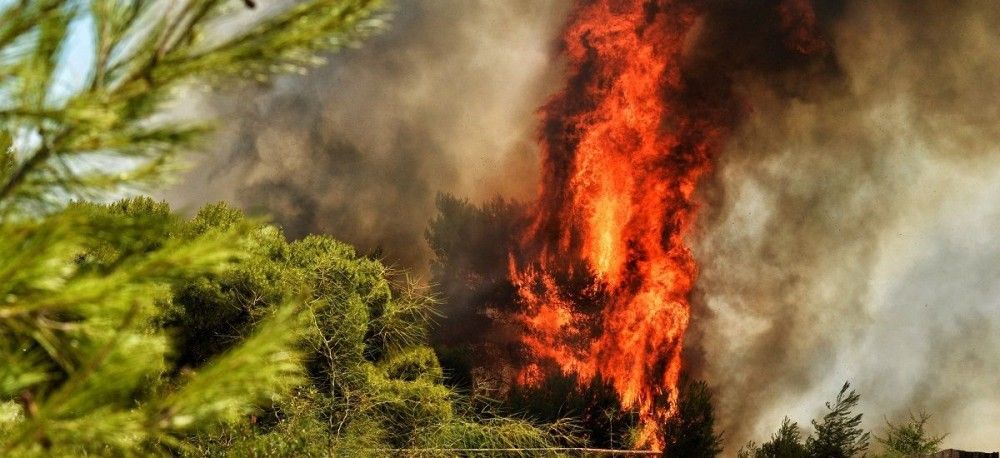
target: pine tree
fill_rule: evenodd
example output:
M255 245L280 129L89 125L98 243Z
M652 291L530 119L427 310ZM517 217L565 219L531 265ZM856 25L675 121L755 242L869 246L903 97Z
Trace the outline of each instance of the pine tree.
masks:
M791 421L788 417L785 417L778 431L772 435L769 441L759 446L751 442L739 452L738 457L743 458L806 458L810 456L804 444L801 432L796 422Z
M380 23L375 13L379 0L306 0L270 15L258 8L242 14L243 2L231 0L13 0L0 13L0 139L5 151L0 164L0 218L9 219L24 211L38 212L58 208L70 198L96 197L105 192L158 183L175 168L175 155L189 148L206 126L184 124L164 115L163 107L181 87L194 83L218 85L246 79L262 80L276 73L299 72L322 61L318 53L344 46L374 30ZM92 61L83 75L66 63L69 55L84 55ZM236 26L237 18L251 22L249 26Z
M810 455L815 457L846 458L859 456L865 452L869 445L870 433L864 431L860 426L862 414L854 414L853 410L857 405L861 397L853 390L848 391L851 385L846 381L833 403L827 402L826 406L829 411L822 419L811 421L816 431L806 440L806 447Z
M297 340L306 318L293 300L270 309L249 326L243 339L212 355L196 368L172 373L171 338L160 325L179 285L222 274L246 257L238 241L248 239L250 228L245 223L190 232L163 206L146 199L128 200L109 207L69 203L81 199L102 199L161 182L175 167L178 153L191 149L206 127L181 123L164 115L164 106L183 85L263 78L276 73L298 71L318 62L319 53L348 44L377 27L376 0L306 0L281 11L254 10L245 28L228 21L253 2L210 0L14 0L0 5L0 414L0 455L130 454L185 449L193 433L237 422L263 402L282 398L303 378ZM86 74L72 74L67 55L86 53L91 63Z
M717 456L722 450L722 437L715 432L714 425L715 419L711 393L706 383L701 381L686 381L681 384L676 413L667 419L661 427L661 431L663 442L663 457L689 457L696 458Z

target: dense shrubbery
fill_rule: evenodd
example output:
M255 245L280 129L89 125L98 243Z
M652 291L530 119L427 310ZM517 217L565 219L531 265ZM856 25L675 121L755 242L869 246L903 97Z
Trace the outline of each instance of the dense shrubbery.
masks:
M424 335L431 305L427 298L405 285L392 285L385 267L378 261L357 256L351 247L323 236L311 236L289 244L274 226L256 226L240 245L246 259L223 272L176 285L175 305L164 322L185 344L177 362L195 365L240 342L260 320L288 301L302 300L305 305L300 347L308 382L282 401L269 405L250 426L242 425L201 442L199 451L254 450L262 444L282 444L282 453L328 450L430 447L508 442L549 443L548 434L526 423L495 419L483 424L463 413L454 394L443 385L443 372ZM247 224L238 211L216 205L203 210L182 233L226 229Z
M63 311L47 309L30 316L34 319L59 320L52 340L30 342L9 328L4 343L28 345L24 357L5 351L4 397L30 392L23 414L2 423L10 451L71 453L166 449L196 454L313 454L398 448L487 447L498 444L544 446L553 444L552 435L525 422L470 415L443 382L443 372L424 335L431 305L426 297L404 285L392 285L381 262L356 255L351 247L323 236L311 236L290 244L276 227L249 222L239 211L220 205L207 207L189 222L171 216L166 206L141 197L107 206L76 204L56 217L82 214L90 226L109 235L64 253L69 271L49 294L50 301L74 302ZM100 282L102 297L91 305L115 316L87 316L76 282ZM143 275L131 300L145 300L140 312L127 300L118 309L107 305L132 286L114 273ZM229 246L222 258L193 259L183 253L202 254L204 239ZM89 371L61 370L56 356L77 354ZM161 259L170 259L171 276L151 276ZM112 340L84 343L89 332L115 334ZM50 269L58 259L34 259ZM99 347L93 352L80 352L72 347ZM13 290L15 294L30 299L30 291ZM41 365L38 358L55 360ZM70 326L88 330L78 334ZM124 232L132 226L141 232Z
M929 455L938 451L939 446L946 435L934 436L925 431L926 423L931 418L929 414L922 412L918 414L911 413L908 421L896 424L887 421L885 436L876 436L876 440L881 444L884 450L881 457L888 458L900 458L918 455Z

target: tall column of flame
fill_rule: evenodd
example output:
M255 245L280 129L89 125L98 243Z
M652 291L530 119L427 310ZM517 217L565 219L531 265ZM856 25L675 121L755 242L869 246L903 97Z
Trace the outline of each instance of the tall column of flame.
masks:
M698 269L684 239L691 226L696 206L692 196L699 179L710 169L713 156L729 127L716 121L718 115L690 104L681 64L686 43L697 24L698 11L680 2L628 0L583 1L576 7L563 39L570 73L567 86L543 107L542 144L543 169L541 194L530 226L510 261L510 273L522 301L523 342L536 362L553 361L564 371L588 379L599 376L611 382L626 406L638 407L646 428L647 444L656 446L651 427L669 414L676 400L683 339L689 320L689 297ZM559 284L561 278L579 274L582 269L592 281L578 294ZM538 380L541 363L526 366L519 375L522 384ZM602 297L600 307L580 303L580 297Z

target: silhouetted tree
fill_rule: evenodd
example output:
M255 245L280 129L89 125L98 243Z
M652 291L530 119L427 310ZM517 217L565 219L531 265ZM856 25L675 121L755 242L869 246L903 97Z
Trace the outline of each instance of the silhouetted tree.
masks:
M516 386L511 389L505 404L511 413L525 414L536 420L548 423L555 422L567 418L579 426L584 437L590 446L602 448L628 448L632 446L632 433L638 422L638 411L634 409L625 409L621 404L619 396L610 382L600 379L593 380L588 383L583 383L574 375L557 373L548 377L535 387Z
M827 402L826 406L829 411L820 421L812 420L815 431L806 441L806 448L811 456L829 458L847 458L861 455L866 451L869 445L870 433L864 431L860 426L862 414L855 414L851 411L857 406L860 396L853 390L848 391L850 387L849 381L845 383L833 403Z
M752 442L748 444L738 453L738 458L803 458L810 457L803 442L803 438L799 428L796 422L792 422L788 417L785 417L779 430L771 436L771 440L759 446Z
M430 223L426 237L434 255L431 267L435 289L441 300L441 315L431 333L432 341L445 369L447 384L470 392L475 384L472 375L475 368L495 368L502 365L510 365L519 358L517 333L504 318L515 303L516 291L509 278L506 260L511 246L524 223L523 210L518 204L498 198L479 206L447 194L440 194L437 199L438 214Z
M665 421L661 428L661 437L664 445L663 456L668 457L688 457L692 458L713 457L719 454L722 449L721 445L722 437L714 431L714 409L712 405L712 396L707 384L701 381L682 382L680 389L676 414Z

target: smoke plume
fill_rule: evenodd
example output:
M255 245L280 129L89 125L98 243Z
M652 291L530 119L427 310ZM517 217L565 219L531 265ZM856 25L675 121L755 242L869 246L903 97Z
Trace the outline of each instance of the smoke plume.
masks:
M692 238L701 269L697 292L703 310L691 319L703 376L717 388L717 401L731 448L749 439L766 439L786 413L802 423L815 416L844 380L851 380L860 391L868 427L882 427L883 418L898 419L909 409L931 412L933 429L950 433L944 445L968 448L996 448L1000 421L1000 388L993 375L1000 371L999 231L1000 208L993 197L1000 188L1000 105L994 103L1000 82L988 76L1000 63L1000 12L985 2L855 2L846 5L829 27L829 44L839 69L834 79L797 72L801 93L789 98L768 79L743 74L735 84L753 110L719 159L714 181L705 188L700 228Z
M220 145L177 187L166 194L174 204L192 208L211 201L226 200L273 218L292 238L315 232L330 234L424 276L430 254L424 239L425 228L435 212L434 195L444 191L479 201L500 194L517 198L533 194L537 173L533 135L536 122L533 113L549 91L560 68L553 64L552 50L569 2L447 0L443 1L399 1L390 12L389 29L356 48L332 56L328 64L307 76L280 79L271 88L249 88L234 96L216 98L206 103L218 118L227 120L214 144Z

